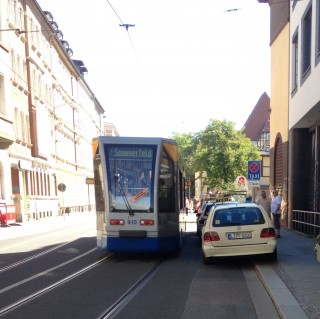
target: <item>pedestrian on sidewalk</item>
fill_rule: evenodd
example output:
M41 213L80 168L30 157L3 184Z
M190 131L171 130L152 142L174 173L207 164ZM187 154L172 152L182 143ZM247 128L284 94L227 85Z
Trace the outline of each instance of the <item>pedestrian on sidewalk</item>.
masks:
M271 204L271 211L273 220L277 235L277 238L280 238L280 228L281 206L281 198L279 195L277 190L273 190L273 198Z
M252 196L253 195L250 194L246 195L245 199L245 203L251 203L252 201Z
M189 207L190 213L193 213L193 208L194 210L193 206L193 202L191 198L189 201Z
M268 214L270 218L271 216L271 199L268 197L267 196L266 191L262 190L261 193L261 195L257 202L257 204L261 205Z
M189 209L189 201L187 197L185 199L186 213L186 215L188 215Z

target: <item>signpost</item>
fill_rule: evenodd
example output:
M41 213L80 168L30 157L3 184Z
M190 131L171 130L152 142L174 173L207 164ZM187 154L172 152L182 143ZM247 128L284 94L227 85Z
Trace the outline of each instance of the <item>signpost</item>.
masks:
M261 167L261 161L248 161L248 177L247 179L249 188L250 187L260 187L260 183Z
M66 190L66 185L63 183L59 183L57 189L58 187L58 189L62 194L62 207L60 207L61 209L61 213L63 213L64 219L65 221L65 215L63 211L64 207L64 197L63 195Z

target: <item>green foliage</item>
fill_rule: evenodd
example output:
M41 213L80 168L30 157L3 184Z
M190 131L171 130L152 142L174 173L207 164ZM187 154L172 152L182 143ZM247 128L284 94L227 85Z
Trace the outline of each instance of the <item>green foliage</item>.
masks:
M189 178L194 177L195 169L194 163L194 159L193 155L195 151L196 147L196 136L190 133L185 133L181 134L175 133L172 138L176 141L179 146L180 154L183 160L185 165L185 169L186 177Z
M187 176L194 176L195 172L206 172L205 182L211 189L230 190L237 176L242 175L246 176L247 172L247 164L249 160L260 160L260 155L256 147L252 144L251 140L244 136L240 131L236 130L233 122L216 120L212 120L204 130L194 134L174 134L173 138L176 140L180 148L181 155L186 164L186 168Z

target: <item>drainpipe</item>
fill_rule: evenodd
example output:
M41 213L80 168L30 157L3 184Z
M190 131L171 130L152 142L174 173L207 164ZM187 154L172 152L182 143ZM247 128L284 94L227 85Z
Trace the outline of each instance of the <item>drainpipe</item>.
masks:
M27 7L27 0L23 0L24 25L25 37L25 45L26 67L27 78L28 94L28 107L29 115L30 129L31 145L32 143L31 149L31 153L33 157L38 157L39 154L37 138L37 120L36 107L32 103L32 93L31 72L29 52L29 35L28 30Z

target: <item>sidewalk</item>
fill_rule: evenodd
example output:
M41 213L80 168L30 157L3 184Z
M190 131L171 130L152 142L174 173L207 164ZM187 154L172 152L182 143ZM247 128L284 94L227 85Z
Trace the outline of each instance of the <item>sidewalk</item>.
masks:
M314 252L315 243L314 239L294 231L281 229L281 238L277 240L278 246L278 262L274 264L258 264L256 269L275 304L282 318L295 319L309 318L316 319L320 319L320 264L317 260L315 250Z
M5 226L0 226L0 241L24 236L32 235L49 231L55 229L63 227L69 224L74 224L82 222L82 220L95 216L95 212L75 212L69 214L59 215L52 217L45 218L38 220L34 220L28 221L21 223L10 224Z

